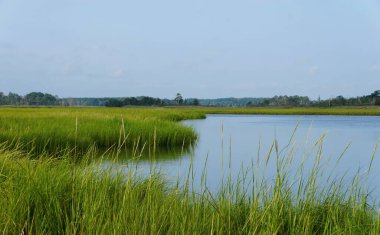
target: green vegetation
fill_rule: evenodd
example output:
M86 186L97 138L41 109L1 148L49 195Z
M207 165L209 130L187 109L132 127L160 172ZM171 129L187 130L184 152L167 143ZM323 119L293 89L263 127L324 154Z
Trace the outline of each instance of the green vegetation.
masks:
M133 106L160 106L163 104L161 99L157 98L147 97L148 96L144 96L142 97L129 97L122 99L109 99L105 104L105 106L110 107L114 107Z
M7 141L10 145L22 144L24 150L31 151L39 153L47 151L52 153L72 149L79 152L84 152L92 145L102 149L126 147L140 150L145 149L165 148L169 149L187 146L195 141L197 137L192 129L181 125L175 122L186 119L205 118L204 114L200 111L168 109L119 109L89 108L4 108L0 110L0 141L3 142Z
M4 234L78 234L256 234L380 234L380 216L369 199L369 195L362 183L364 177L356 176L349 187L345 186L342 179L336 177L324 182L318 177L325 173L317 160L309 175L298 174L290 176L287 166L294 163L291 155L292 149L286 156L280 156L275 145L262 162L268 162L269 158L276 159L278 170L276 176L269 181L257 171L265 172L267 164L263 164L256 168L242 170L242 177L233 182L229 176L217 194L213 194L208 190L203 181L201 189L196 191L191 187L193 170L190 166L187 181L170 184L153 169L150 175L142 176L132 169L127 171L113 167L106 168L89 162L98 154L89 151L81 162L72 163L72 155L65 155L59 160L44 154L37 158L28 156L16 150L8 150L4 145L0 147L0 231ZM302 163L298 172L304 172ZM321 158L318 153L315 158ZM205 172L203 179L208 176Z
M201 110L205 113L210 114L254 114L277 115L352 115L375 116L380 116L380 109L375 107L360 107L322 108L308 107L306 108L200 108L194 110Z
M31 105L35 106L42 105L47 105L51 106L58 105L60 104L59 99L58 97L47 93L37 92L32 92L24 96L21 96L15 93L10 92L8 95L4 95L1 91L0 94L0 105Z

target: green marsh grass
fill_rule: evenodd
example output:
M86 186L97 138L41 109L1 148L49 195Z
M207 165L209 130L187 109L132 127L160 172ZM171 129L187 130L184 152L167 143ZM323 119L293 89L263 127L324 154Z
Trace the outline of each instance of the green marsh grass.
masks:
M369 200L370 193L365 187L365 177L358 173L347 186L347 180L334 176L326 180L320 177L325 173L321 159L322 139L313 146L317 151L313 154L305 156L305 160L313 160L314 164L308 175L304 175L302 161L299 167L299 174L291 174L288 167L294 163L293 146L281 152L275 141L265 156L252 163L251 168L242 168L240 178L232 180L229 174L217 193L210 192L206 184L207 172L203 172L200 189L194 189L194 173L191 164L188 170L188 175L185 181L170 182L153 167L149 175L141 175L137 168L126 171L123 167L101 167L97 164L91 164L91 159L99 154L90 150L79 162L74 162L69 152L60 158L49 158L49 153L43 153L38 157L28 155L14 148L7 148L5 143L0 146L0 231L4 234L19 234L23 231L29 234L380 234L380 219L376 203ZM262 173L273 159L278 169L272 178L268 178ZM339 164L340 158L335 163Z
M48 151L52 153L73 149L77 152L85 152L89 146L95 145L99 149L117 148L121 145L129 148L144 149L164 148L168 149L175 148L180 148L184 145L187 146L195 141L197 137L196 133L190 128L179 124L176 122L186 119L204 118L206 116L202 112L190 110L180 110L157 108L129 108L131 109L103 108L0 108L0 141L6 141L10 144L22 143L26 151L31 151L37 153Z
M298 108L293 108L267 107L263 108L259 107L253 108L200 108L194 110L201 110L205 113L210 114L251 114L274 115L349 115L372 116L380 116L380 109L377 107L345 107L323 108L310 107Z

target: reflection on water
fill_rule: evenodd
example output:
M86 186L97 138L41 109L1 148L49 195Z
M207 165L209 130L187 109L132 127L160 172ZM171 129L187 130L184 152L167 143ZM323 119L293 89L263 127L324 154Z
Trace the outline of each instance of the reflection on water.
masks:
M189 168L191 168L195 188L199 186L202 180L202 173L207 173L207 179L203 179L210 190L215 191L221 184L226 183L222 179L230 175L232 180L240 176L245 169L253 174L264 175L269 180L276 175L279 160L289 158L283 163L289 171L289 175L296 177L301 165L303 166L303 174L308 174L317 160L323 170L320 174L320 179L326 181L328 177L343 176L348 181L358 173L365 174L371 160L375 146L378 142L380 135L380 117L350 116L286 116L278 115L274 116L268 115L208 115L207 119L184 121L183 124L191 126L198 132L199 138L194 149L158 153L154 155L146 153L136 161L129 161L125 158L119 157L121 165L126 170L132 167L144 174L149 173L153 166L160 171L170 180L174 182L178 179L185 180L188 176ZM375 193L379 191L376 180L380 172L380 161L376 152L372 166L373 168L368 176L368 185L373 188ZM334 164L344 151L344 154L338 165Z
M111 161L115 161L124 164L132 162L146 162L149 164L156 162L175 162L184 157L189 156L192 151L192 147L185 147L181 148L173 148L167 149L163 148L155 149L156 150L151 149L135 150L127 148L120 150L115 149L110 152L103 153L101 158L106 162L108 158Z

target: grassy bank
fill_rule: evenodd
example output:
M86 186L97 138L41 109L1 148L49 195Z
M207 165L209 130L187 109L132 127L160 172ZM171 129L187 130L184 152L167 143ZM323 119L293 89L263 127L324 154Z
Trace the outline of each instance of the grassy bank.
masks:
M190 119L205 118L204 114L200 111L152 108L133 108L129 109L93 108L0 108L0 141L8 141L9 145L23 144L24 150L39 153L47 151L52 152L58 152L69 149L80 152L85 152L89 146L95 146L102 149L126 147L132 149L180 148L194 142L197 137L195 133L191 128L180 125L176 122L186 119Z
M346 108L348 107L325 108L318 108L308 107L306 108L208 108L194 109L199 111L200 110L208 114L253 114L276 115L352 115L375 116L380 116L380 109L375 107L354 107Z
M218 194L211 194L206 187L196 191L191 189L191 167L189 171L189 177L184 184L168 184L158 173L152 172L149 176L142 177L133 170L127 172L101 168L95 165L88 165L85 159L92 158L94 153L88 153L81 163L73 164L71 155L64 156L59 160L43 156L31 159L15 150L10 150L0 147L0 231L4 234L19 234L23 231L29 234L380 234L380 217L370 201L364 187L357 187L358 179L353 179L351 187L346 187L339 179L318 184L319 166L315 166L307 178L289 178L281 159L278 163L279 167L276 177L269 181L256 177L254 172L246 172L245 176L235 182L228 181L220 190ZM246 181L252 181L251 187L244 186Z

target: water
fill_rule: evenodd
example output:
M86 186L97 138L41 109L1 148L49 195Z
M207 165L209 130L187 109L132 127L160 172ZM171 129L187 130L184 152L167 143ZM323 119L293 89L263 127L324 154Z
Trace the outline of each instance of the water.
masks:
M232 181L237 179L244 169L257 172L266 169L266 178L271 179L276 175L276 154L280 160L291 155L294 160L288 165L289 175L295 175L302 161L306 159L304 164L305 174L311 169L318 156L317 152L321 151L321 165L325 168L320 177L321 181L327 180L330 175L334 177L343 176L348 186L353 176L358 174L366 176L376 144L379 142L380 132L380 117L358 116L337 116L259 115L209 115L203 120L189 120L181 123L193 127L200 137L192 151L184 153L176 153L174 157L157 160L144 160L129 165L139 170L144 174L149 172L152 166L164 174L169 181L176 182L178 178L183 182L188 176L190 165L192 170L190 177L194 179L194 187L200 187L202 179L202 173L207 172L207 179L203 180L210 191L216 191L221 185L226 183L226 178L231 175ZM373 195L380 196L379 184L376 179L380 176L380 155L376 151L371 171L368 175L368 187L374 190ZM272 156L268 161L268 153L272 145L277 145L277 155L273 149ZM337 167L333 167L343 152L345 152ZM319 145L314 144L323 137L323 142Z

